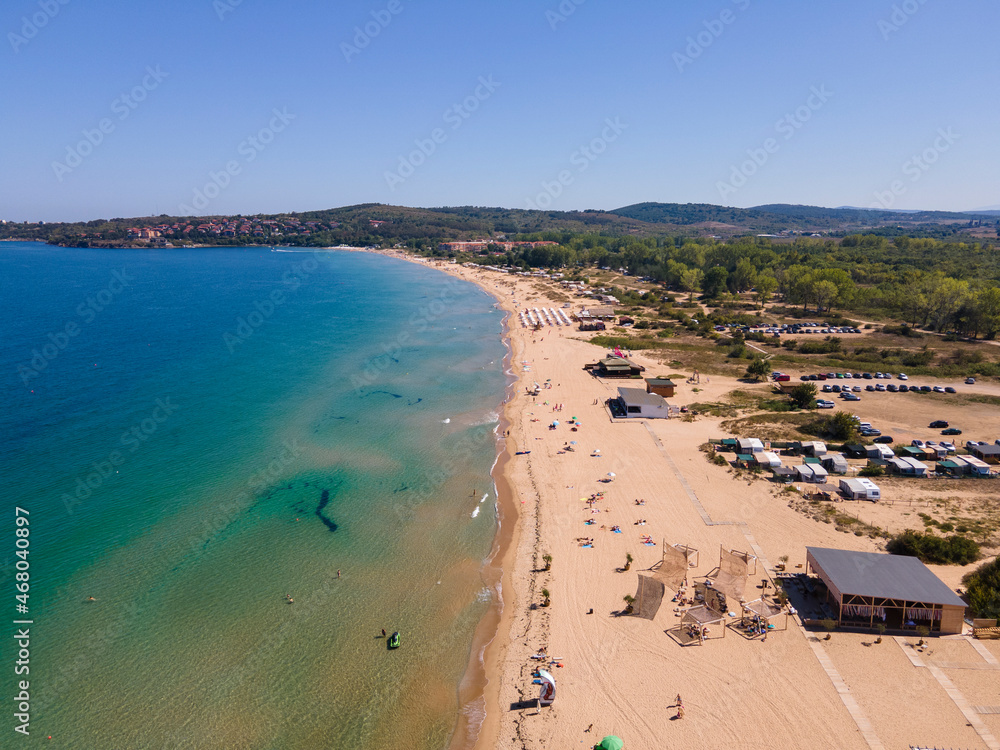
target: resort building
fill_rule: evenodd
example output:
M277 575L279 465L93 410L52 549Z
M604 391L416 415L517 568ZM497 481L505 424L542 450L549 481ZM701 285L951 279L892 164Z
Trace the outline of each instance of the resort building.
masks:
M648 393L640 388L619 388L617 402L621 415L628 418L669 418L671 414L671 407L661 396Z
M605 358L594 364L585 365L584 369L590 371L596 376L604 378L631 378L640 376L645 369L643 366L638 365L623 357L610 356Z
M925 627L938 635L961 634L966 606L964 601L920 561L914 557L813 547L807 547L807 572L812 572L825 584L827 603L831 606L837 626L872 629L881 624L891 631L915 631L919 627Z

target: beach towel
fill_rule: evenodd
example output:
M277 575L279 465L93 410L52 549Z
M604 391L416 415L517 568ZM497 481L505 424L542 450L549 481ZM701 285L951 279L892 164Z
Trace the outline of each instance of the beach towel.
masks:
M620 534L623 532L619 529L615 529L613 532L613 533Z
M584 548L593 548L593 545L591 544L583 544L585 545L580 545Z

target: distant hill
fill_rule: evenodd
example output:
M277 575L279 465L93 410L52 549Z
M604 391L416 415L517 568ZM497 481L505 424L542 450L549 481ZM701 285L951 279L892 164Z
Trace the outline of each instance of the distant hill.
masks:
M927 211L904 212L847 207L835 208L782 204L741 208L704 204L648 203L635 204L614 210L548 211L471 206L419 208L372 203L303 212L244 216L165 216L103 219L72 223L9 223L0 225L0 239L34 239L65 246L118 247L147 244L141 237L154 236L149 244L205 244L209 245L288 244L308 246L405 244L422 250L450 240L525 238L567 241L572 234L587 233L616 237L732 237L756 234L792 236L816 234L833 237L866 232L890 237L901 235L946 239L959 235L984 241L996 238L1000 211L972 213Z
M842 233L902 225L912 227L923 225L966 224L971 221L993 221L996 217L990 212L973 213L929 211L894 211L846 207L836 208L783 204L768 204L745 209L706 204L640 203L613 210L611 213L653 224L662 223L680 226L698 225L708 222L719 222L759 233L773 233L787 230Z

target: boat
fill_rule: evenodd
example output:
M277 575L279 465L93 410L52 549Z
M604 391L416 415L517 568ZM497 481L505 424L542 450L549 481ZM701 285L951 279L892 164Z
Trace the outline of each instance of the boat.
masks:
M400 643L400 635L398 631L392 633L388 640L387 645L388 649L395 649L399 647Z

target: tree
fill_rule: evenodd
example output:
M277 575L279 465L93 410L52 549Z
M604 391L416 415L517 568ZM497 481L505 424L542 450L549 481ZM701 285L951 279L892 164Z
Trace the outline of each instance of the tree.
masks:
M737 293L746 291L755 285L757 278L757 273L750 261L745 258L739 260L733 273L730 279L730 288Z
M633 557L630 553L626 553L626 562L623 570L628 571L630 568L633 561Z
M699 268L685 270L682 274L680 282L682 289L689 293L689 301L693 301L694 294L701 290L702 286L703 274Z
M805 409L815 406L815 401L818 391L816 385L810 382L804 382L794 387L791 391L790 396L792 401L798 408Z
M705 297L709 299L714 299L718 297L721 292L727 289L728 271L723 266L714 266L706 271L702 283L702 290Z
M820 280L813 283L812 288L812 295L815 300L817 311L831 308L838 295L838 288L832 281Z
M770 372L770 366L768 362L761 357L756 357L751 362L747 368L746 373L746 377L759 381L764 380Z
M778 280L772 275L765 274L758 276L756 284L756 291L754 294L755 299L760 305L762 309L767 302L771 299L778 286Z
M541 606L546 607L550 606L550 593L547 589L543 588L541 591L544 600Z
M632 596L627 594L623 597L623 601L627 604L624 614L629 615L633 613L634 609L635 598Z
M857 441L858 437L858 420L853 416L845 412L838 411L827 418L824 425L826 434L835 439L848 443Z
M542 558L545 563L545 567L544 570L546 571L550 570L553 558L551 554L545 554Z

